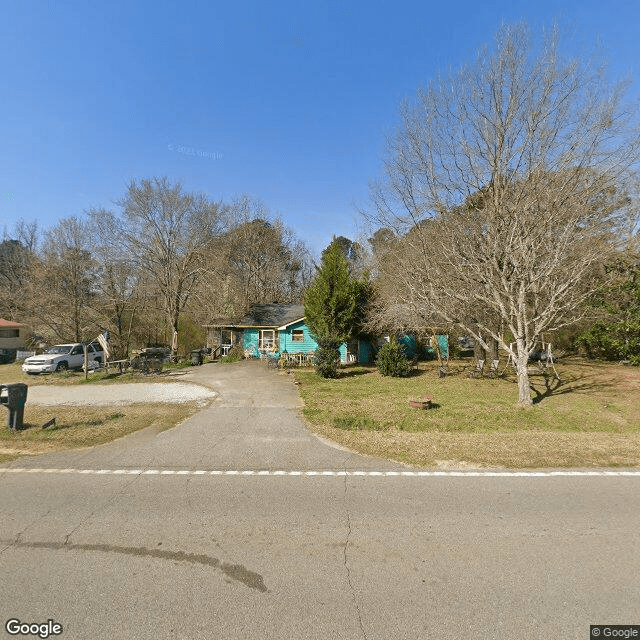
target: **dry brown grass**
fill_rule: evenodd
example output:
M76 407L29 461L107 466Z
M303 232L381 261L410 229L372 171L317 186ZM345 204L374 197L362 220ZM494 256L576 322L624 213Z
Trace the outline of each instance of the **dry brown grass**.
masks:
M164 430L173 427L197 411L196 405L168 404L135 405L112 407L71 407L63 406L47 407L26 405L25 410L25 429L18 431L10 430L4 426L0 431L0 462L12 460L22 456L99 445L151 426ZM55 417L56 421L55 426L47 429L41 429L42 425Z
M26 429L16 432L6 428L6 410L0 411L0 462L12 460L22 456L99 445L151 426L161 430L173 427L200 409L202 405L166 404L142 404L112 407L79 407L57 406L51 407L32 405L27 400L24 419ZM164 371L162 375L146 375L138 371L119 374L116 370L106 371L90 374L87 381L83 371L68 371L61 373L34 375L22 373L20 361L9 365L0 365L0 383L24 382L30 386L47 385L61 386L101 384L174 381L174 376L181 373L172 369ZM56 417L55 427L43 430L41 425Z
M515 408L517 393L515 379L511 373L500 379L468 379L462 362L452 364L453 375L439 380L433 363L422 364L418 375L405 379L383 378L374 368L354 367L345 369L338 380L323 380L311 372L299 371L297 375L305 404L304 415L314 431L353 450L418 466L477 466L522 468L545 467L640 466L640 369L575 360L557 366L561 382L532 368L532 394L536 403L530 411ZM426 411L410 409L408 398L423 395L432 397L437 408Z
M11 364L0 365L0 384L23 382L31 386L40 386L45 385L62 386L92 384L112 384L135 383L143 381L161 381L170 376L176 375L185 367L185 363L173 364L165 363L162 372L158 374L154 373L146 374L137 370L130 370L120 373L116 367L111 367L108 371L103 369L95 372L91 372L86 376L83 370L69 370L58 373L49 373L30 375L23 372L21 368L23 362L19 361Z

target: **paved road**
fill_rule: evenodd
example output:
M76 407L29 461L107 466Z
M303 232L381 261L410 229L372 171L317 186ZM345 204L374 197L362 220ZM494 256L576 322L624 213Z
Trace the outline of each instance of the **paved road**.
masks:
M95 449L19 460L0 470L0 623L13 617L25 622L57 621L63 625L63 638L346 638L386 639L423 638L589 638L589 623L640 623L640 503L639 476L421 476L399 466L327 446L307 431L298 416L301 401L291 381L252 362L226 366L204 365L189 375L195 381L213 387L221 395L213 405L174 429L157 435L152 429Z

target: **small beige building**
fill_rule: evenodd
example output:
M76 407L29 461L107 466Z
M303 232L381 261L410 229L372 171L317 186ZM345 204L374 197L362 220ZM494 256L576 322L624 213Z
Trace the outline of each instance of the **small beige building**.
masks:
M26 344L30 329L26 324L17 323L0 318L0 363L11 362L15 361L16 351L26 349Z

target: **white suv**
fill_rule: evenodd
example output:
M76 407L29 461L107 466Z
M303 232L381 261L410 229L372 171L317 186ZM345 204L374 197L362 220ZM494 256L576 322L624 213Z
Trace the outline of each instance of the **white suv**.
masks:
M78 343L55 345L47 349L44 353L26 358L21 368L25 373L30 374L59 371L70 369L82 368L84 364L84 348L83 344ZM94 362L102 363L104 357L104 352L98 343L92 343L87 345L89 363Z

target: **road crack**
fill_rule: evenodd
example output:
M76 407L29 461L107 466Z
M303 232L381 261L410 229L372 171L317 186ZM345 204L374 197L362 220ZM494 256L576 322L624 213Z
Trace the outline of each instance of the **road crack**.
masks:
M15 535L15 538L11 541L7 542L5 546L0 549L0 556L6 551L11 548L22 544L22 539L28 530L37 523L46 518L54 511L53 507L50 507L45 514L36 518Z
M351 571L348 562L348 557L347 552L351 540L352 532L351 519L349 510L347 504L347 491L348 487L347 482L347 477L345 474L344 479L344 496L347 528L347 534L345 542L343 546L343 561L347 576L347 580L352 597L362 635L365 640L368 640L366 632L363 624L362 615L351 577Z
M142 473L132 477L129 482L126 482L125 485L115 492L111 497L81 520L70 532L66 534L63 544L65 546L70 546L70 539L78 530L89 522L94 516L103 511L117 501L131 485L137 481L144 474Z

